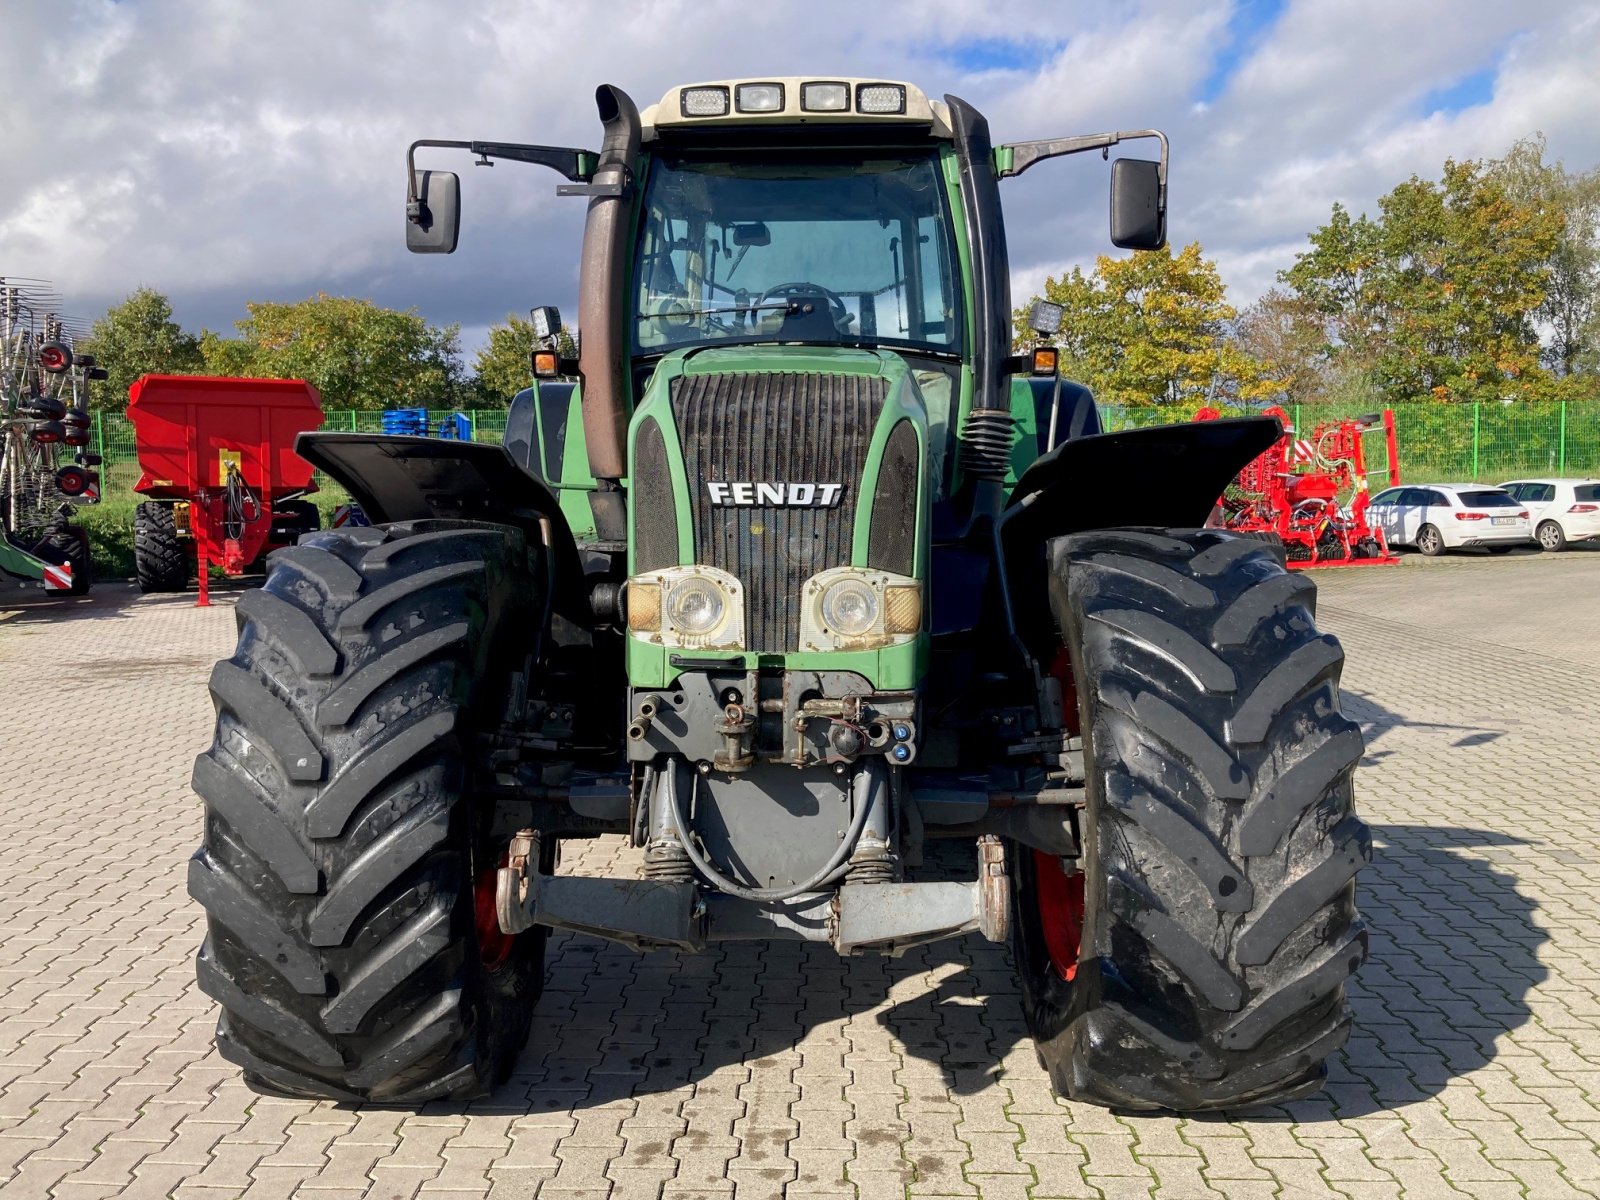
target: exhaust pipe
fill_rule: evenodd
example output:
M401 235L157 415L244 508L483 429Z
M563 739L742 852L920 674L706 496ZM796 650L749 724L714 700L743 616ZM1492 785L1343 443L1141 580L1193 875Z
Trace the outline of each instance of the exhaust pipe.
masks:
M602 85L596 89L597 109L605 131L591 183L598 193L590 198L582 247L579 312L583 426L591 470L598 480L618 480L626 474L626 435L628 420L625 398L627 342L622 294L629 241L629 216L634 164L640 147L640 117L634 102L616 86Z

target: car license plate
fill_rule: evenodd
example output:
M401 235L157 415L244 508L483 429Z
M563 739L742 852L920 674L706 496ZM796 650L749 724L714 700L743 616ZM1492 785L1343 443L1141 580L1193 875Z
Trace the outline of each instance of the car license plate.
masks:
M1509 517L1492 517L1492 524L1497 525L1511 525L1517 522L1517 518Z

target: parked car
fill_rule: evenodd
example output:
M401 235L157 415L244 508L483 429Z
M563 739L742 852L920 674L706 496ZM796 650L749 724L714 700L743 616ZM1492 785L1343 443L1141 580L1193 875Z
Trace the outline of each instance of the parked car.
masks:
M1564 550L1570 542L1600 540L1600 481L1551 478L1512 481L1500 486L1529 511L1535 539L1543 549L1551 552Z
M1382 528L1389 545L1412 545L1428 556L1436 556L1451 548L1483 547L1500 554L1533 539L1529 513L1511 494L1499 488L1475 484L1439 484L1386 489L1372 499L1367 517Z

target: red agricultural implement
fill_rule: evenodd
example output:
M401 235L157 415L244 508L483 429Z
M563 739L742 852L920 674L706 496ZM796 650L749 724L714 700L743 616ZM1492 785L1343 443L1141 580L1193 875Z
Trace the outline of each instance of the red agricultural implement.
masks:
M1298 436L1285 411L1274 406L1263 413L1277 418L1284 430L1276 442L1239 472L1220 502L1222 526L1241 533L1275 535L1284 545L1289 568L1392 564L1399 560L1389 549L1381 529L1367 520L1372 475L1387 474L1385 487L1398 485L1400 477L1393 411L1319 424L1306 437ZM1386 468L1368 469L1366 439L1381 434ZM1214 409L1202 408L1195 420L1213 420L1222 415Z
M201 605L208 604L208 565L217 561L228 576L242 575L268 551L294 543L299 535L321 527L317 508L303 497L314 490L312 467L292 450L297 434L317 429L323 421L318 390L303 381L145 375L131 386L128 413L134 427L141 476L134 490L148 498L135 512L135 562L140 587L144 592L185 590L190 573L188 543L193 542Z

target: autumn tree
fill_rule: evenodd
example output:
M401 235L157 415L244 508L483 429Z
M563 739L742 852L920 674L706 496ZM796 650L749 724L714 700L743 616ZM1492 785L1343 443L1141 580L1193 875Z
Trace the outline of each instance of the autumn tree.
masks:
M414 310L385 309L369 300L321 295L295 303L248 303L248 317L236 323L238 338L226 338L207 330L200 343L206 371L216 375L302 378L318 387L326 409L380 409L398 407L454 407L463 398L463 374L459 352L459 326L435 327Z
M1337 204L1329 222L1311 234L1311 247L1279 278L1327 321L1335 367L1366 374L1383 400L1391 402L1429 398L1464 401L1543 397L1551 394L1549 374L1542 369L1535 318L1544 299L1550 259L1561 231L1561 215L1538 197L1519 198L1480 163L1447 161L1440 182L1412 177L1379 200L1379 218L1353 218Z
M486 344L476 353L474 389L485 402L507 406L518 392L530 386L532 382L530 355L539 342L530 320L508 313L504 324L490 326ZM564 326L558 333L557 349L564 357L576 356L576 345Z
M1600 166L1583 173L1570 173L1562 162L1545 163L1546 141L1541 133L1515 143L1503 158L1490 164L1489 171L1522 204L1540 203L1559 214L1562 225L1549 261L1543 300L1534 315L1550 332L1544 352L1544 364L1557 376L1600 374Z
M1228 330L1237 313L1226 301L1224 285L1213 261L1204 258L1197 242L1174 254L1171 248L1137 253L1127 258L1099 257L1092 275L1075 267L1067 276L1046 279L1044 298L1064 307L1060 333L1053 339L1063 352L1065 371L1091 388L1102 403L1132 406L1226 400L1251 401L1274 392L1263 379L1260 365L1227 338ZM1017 329L1026 331L1027 308L1016 314Z
M1279 404L1296 404L1326 399L1334 369L1331 362L1329 329L1324 315L1305 299L1278 288L1272 288L1241 313L1234 324L1230 336L1235 346L1245 357L1259 364L1261 390L1271 389L1271 397Z
M109 373L109 381L91 388L91 400L98 406L120 410L127 402L129 386L144 373L193 374L203 370L199 338L183 329L173 318L172 306L164 293L141 286L95 321L88 336L77 343L76 350L92 356Z

